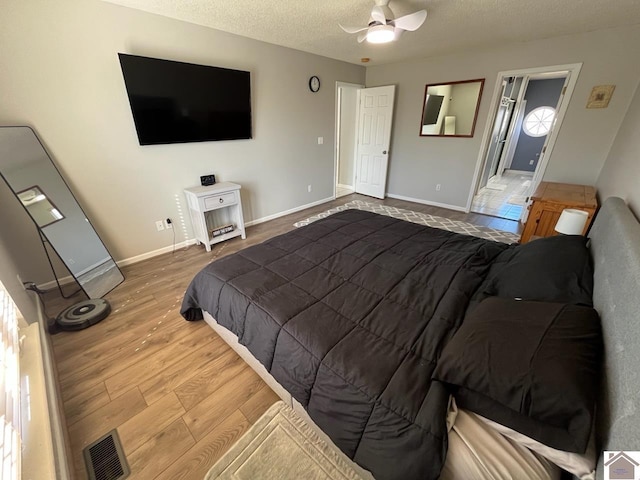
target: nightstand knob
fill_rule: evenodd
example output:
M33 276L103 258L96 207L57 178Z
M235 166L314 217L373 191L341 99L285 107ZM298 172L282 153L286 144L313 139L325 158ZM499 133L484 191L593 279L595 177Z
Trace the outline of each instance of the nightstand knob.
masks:
M222 198L220 198L219 201L219 203L224 203L224 199Z

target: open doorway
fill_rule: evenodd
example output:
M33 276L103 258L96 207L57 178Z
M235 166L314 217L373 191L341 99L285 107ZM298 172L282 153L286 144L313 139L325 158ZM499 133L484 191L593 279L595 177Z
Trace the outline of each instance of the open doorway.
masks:
M389 157L389 148L391 137L395 92L395 85L389 85L367 88L361 85L336 82L336 130L334 190L335 197L353 193L357 193L381 199L385 199Z
M485 137L485 143L477 170L475 186L470 195L469 209L474 212L513 220L526 219L526 206L530 196L541 180L579 71L580 65L559 66L500 73L489 124Z
M358 97L358 90L365 87L364 85L336 82L336 159L334 181L334 193L335 199L355 192L355 166L357 131Z

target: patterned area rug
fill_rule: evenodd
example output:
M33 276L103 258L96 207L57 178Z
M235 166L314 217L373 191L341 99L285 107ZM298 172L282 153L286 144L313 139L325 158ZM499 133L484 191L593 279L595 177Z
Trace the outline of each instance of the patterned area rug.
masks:
M427 226L495 241L509 244L519 242L520 235L483 226L480 226L465 222L457 221L442 217L389 206L371 203L359 200L353 201L318 214L294 224L295 228L307 225L315 221L341 211L349 209L356 209L368 211L384 215Z

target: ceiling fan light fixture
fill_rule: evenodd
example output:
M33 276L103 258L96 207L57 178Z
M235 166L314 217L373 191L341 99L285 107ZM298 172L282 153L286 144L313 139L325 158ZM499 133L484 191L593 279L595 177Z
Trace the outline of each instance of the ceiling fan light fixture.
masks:
M392 42L395 38L394 27L388 24L386 25L375 25L369 28L366 39L369 43L373 43L378 44Z

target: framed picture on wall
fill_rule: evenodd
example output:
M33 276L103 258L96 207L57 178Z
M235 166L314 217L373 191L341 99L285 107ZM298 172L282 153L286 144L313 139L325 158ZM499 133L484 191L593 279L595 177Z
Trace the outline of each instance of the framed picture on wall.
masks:
M593 87L593 88L589 97L586 108L590 109L601 108L607 108L612 95L616 85L601 85Z

